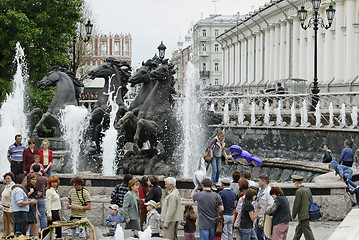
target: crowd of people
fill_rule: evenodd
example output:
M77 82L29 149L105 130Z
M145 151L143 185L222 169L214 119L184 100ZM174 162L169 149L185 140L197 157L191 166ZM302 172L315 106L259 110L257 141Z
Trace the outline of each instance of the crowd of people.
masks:
M78 98L80 99L78 100L97 100L99 97L99 92L95 92L97 93L80 93Z
M225 149L225 133L221 130L209 143L208 148L212 150L213 155L211 179L207 178L202 180L201 185L192 190L191 197L197 204L197 212L191 204L186 204L182 213L182 201L180 193L176 186L176 179L168 176L164 181L167 193L164 197L157 176L143 176L139 179L135 178L129 174L125 175L122 182L115 187L111 195L111 204L109 208L109 214L105 220L107 237L115 235L117 226L121 225L133 231L133 235L138 237L138 231L144 231L150 227L152 231L152 237L163 237L169 239L177 239L179 225L184 226L184 240L194 240L198 228L200 240L208 240L220 239L227 240L235 238L241 240L265 239L280 240L287 239L289 222L298 219L298 223L293 240L299 240L304 233L305 239L315 239L309 224L310 215L309 208L311 201L311 190L303 185L303 176L292 175L293 183L296 188L294 204L291 212L288 200L283 191L280 187L271 187L269 176L262 173L258 178L258 182L251 180L251 171L245 171L241 174L238 170L232 173L232 179L225 177L219 180L222 156L226 162L228 158ZM22 139L20 135L16 135L14 144L9 147L8 157L12 170L4 175L4 179L6 186L1 194L4 224L3 238L14 232L19 232L25 235L29 232L30 236L38 236L40 231L45 229L55 221L60 221L61 204L59 192L60 181L58 177L52 174L53 152L49 149L50 143L46 138L41 142L42 149L37 150L33 138L28 141L28 149L21 144ZM89 191L84 187L84 180L76 175L70 182L73 187L67 195L68 199L67 209L71 211L69 220L83 220L87 218L87 212L91 210L91 199ZM349 145L349 141L345 141L343 150L339 162L333 161L327 144L325 148L324 162L330 160L329 166L347 185L347 192L356 195L359 204L359 187L351 180L353 173L352 169L353 153ZM79 226L79 237L86 238L88 234L85 226ZM223 214L223 229L218 231L218 220ZM55 232L58 238L62 236L62 227L56 227ZM77 228L71 228L67 235L75 237ZM48 234L48 229L43 233Z

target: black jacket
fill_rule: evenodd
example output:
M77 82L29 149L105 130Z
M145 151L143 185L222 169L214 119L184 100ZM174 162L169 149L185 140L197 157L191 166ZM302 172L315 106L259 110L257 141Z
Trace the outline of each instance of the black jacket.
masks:
M156 186L152 187L146 196L145 201L148 202L150 200L152 200L156 202L156 203L161 201L162 193L162 191L160 187L159 186Z
M279 195L274 201L273 205L265 211L268 213L268 214L273 216L272 222L273 226L274 226L281 223L286 223L291 221L290 208L288 200L284 195Z
M330 163L332 161L331 150L327 149L329 150L325 151L325 153L323 157L323 163Z

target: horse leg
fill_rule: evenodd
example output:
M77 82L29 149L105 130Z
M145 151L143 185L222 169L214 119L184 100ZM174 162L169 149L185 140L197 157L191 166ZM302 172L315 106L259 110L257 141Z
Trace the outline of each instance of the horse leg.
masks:
M142 118L138 120L137 125L136 132L134 138L134 146L135 144L138 148L138 143L141 137L141 142L145 142L148 140L149 136L155 136L157 132L158 126L158 125L156 122L147 120ZM141 131L142 131L142 135L141 136Z

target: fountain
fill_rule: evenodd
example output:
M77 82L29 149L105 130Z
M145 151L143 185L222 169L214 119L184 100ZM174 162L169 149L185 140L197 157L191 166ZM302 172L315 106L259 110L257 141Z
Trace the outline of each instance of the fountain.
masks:
M243 125L244 123L245 115L244 117L243 108L243 104L241 101L239 104L238 119L238 123L239 125Z
M84 135L89 126L90 114L88 110L85 107L81 106L68 105L63 109L60 110L60 123L61 129L63 133L63 139L67 145L67 148L69 152L72 169L72 173L79 173L79 159L83 159L81 153L85 146L83 145L86 143L86 139Z
M255 112L255 102L253 101L251 105L251 125L254 126L256 125Z
M346 107L344 103L343 102L342 107L340 111L340 117L341 127L345 127L346 125L346 114L345 109Z
M329 126L327 127L333 127L334 125L334 111L333 104L334 103L330 102L329 107Z
M316 120L316 127L320 127L322 126L321 122L321 118L320 105L320 101L318 101L315 111L315 115L314 113Z
M295 102L293 102L291 108L291 115L290 126L293 127L297 126L298 124L296 120L295 106Z
M200 97L200 90L198 87L200 84L200 78L198 69L190 62L189 62L186 70L185 77L184 99L180 114L181 115L183 132L183 140L182 144L181 149L183 148L182 164L183 164L183 176L187 178L191 178L197 166L192 163L202 156L205 142L204 144L202 113L201 109L202 101ZM211 106L214 106L212 102Z
M357 106L353 106L351 115L352 123L352 128L356 127L358 124L358 110Z
M214 104L212 100L209 110L210 111L214 112L215 110Z
M9 171L10 169L10 165L6 157L8 148L14 142L14 138L16 134L21 134L23 139L22 141L26 146L27 138L27 124L26 120L27 118L24 112L25 104L24 105L25 95L25 84L28 78L24 52L19 43L16 44L15 64L17 65L16 72L13 79L13 92L7 95L5 100L2 104L0 111L0 131L2 135L2 143L0 147L0 151L1 157L0 163L2 167L0 169L0 176Z
M226 102L224 106L223 117L223 123L224 125L228 125L229 123L229 104Z
M280 99L278 102L278 105L276 109L275 108L276 116L276 125L279 126L283 123L282 117L281 114L281 106L282 102Z
M110 121L109 128L103 132L104 137L103 135L101 146L102 152L102 158L103 174L107 176L113 175L115 174L117 169L114 165L116 157L116 155L117 145L115 144L117 139L117 131L114 126L116 118L116 114L118 110L119 106L116 104L116 100L117 96L113 98L114 91L111 91L109 87L108 92L108 105L111 110L109 115L110 119ZM111 81L113 81L113 77L112 76L110 80L110 84L111 86Z
M302 103L301 114L301 127L307 127L309 125L308 122L308 117L307 108L306 99L304 99Z
M267 126L269 126L270 122L270 111L269 100L266 100L264 108L265 113L264 114L264 124Z

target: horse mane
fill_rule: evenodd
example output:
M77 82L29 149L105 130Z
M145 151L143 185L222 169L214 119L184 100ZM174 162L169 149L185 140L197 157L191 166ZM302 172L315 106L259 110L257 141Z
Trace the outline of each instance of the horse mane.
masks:
M51 68L51 71L60 71L66 74L72 81L73 82L76 94L76 96L77 98L80 92L81 94L81 90L80 87L84 87L84 84L79 80L78 79L73 72L70 71L66 68L58 66L56 66Z

